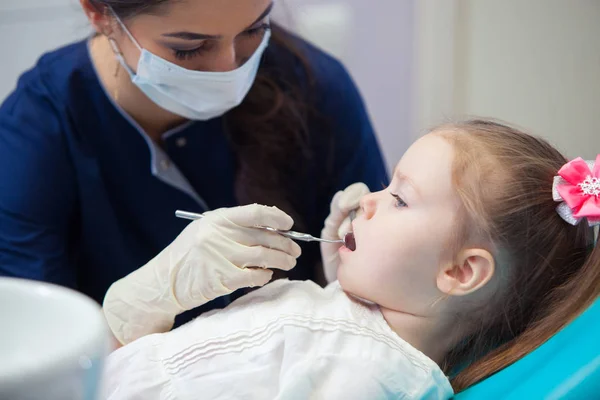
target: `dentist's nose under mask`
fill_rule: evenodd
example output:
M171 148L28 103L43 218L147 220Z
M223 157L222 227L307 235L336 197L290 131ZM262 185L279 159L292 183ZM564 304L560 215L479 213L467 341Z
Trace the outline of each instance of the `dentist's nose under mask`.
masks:
M258 70L263 53L269 42L270 36L270 31L266 31L262 41L252 56L241 66L235 70L224 72L212 72L188 70L170 62L142 48L117 15L116 19L128 36L141 52L136 74L126 63L120 50L114 40L110 40L118 61L129 74L133 83L148 97L159 106L175 114L191 120L207 120L221 116L241 103L253 84Z

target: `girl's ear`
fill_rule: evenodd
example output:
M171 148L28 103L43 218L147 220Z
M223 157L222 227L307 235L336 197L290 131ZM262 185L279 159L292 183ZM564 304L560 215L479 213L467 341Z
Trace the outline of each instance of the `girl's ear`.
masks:
M464 250L460 253L456 263L448 266L440 271L437 277L437 285L439 290L445 294L457 296L462 296L473 293L487 284L494 275L495 267L495 263L494 258L490 252L483 249L474 248Z

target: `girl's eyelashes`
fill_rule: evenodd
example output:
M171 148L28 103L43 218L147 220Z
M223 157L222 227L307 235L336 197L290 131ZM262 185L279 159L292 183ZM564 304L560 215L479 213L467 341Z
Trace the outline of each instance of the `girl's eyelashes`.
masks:
M404 200L398 195L393 193L390 193L391 195L395 200L395 206L399 208L407 207L408 206Z

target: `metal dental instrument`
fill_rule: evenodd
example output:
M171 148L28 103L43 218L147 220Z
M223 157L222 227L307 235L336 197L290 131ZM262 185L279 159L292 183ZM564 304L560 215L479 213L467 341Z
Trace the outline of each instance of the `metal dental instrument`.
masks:
M319 238L313 236L309 234L292 231L288 231L276 229L271 227L261 226L257 226L254 228L265 230L276 233L294 240L309 242L313 241L329 243L337 243L344 244L344 239L336 240L331 240ZM176 217L184 219L193 220L201 219L205 216L201 214L178 210L174 213Z

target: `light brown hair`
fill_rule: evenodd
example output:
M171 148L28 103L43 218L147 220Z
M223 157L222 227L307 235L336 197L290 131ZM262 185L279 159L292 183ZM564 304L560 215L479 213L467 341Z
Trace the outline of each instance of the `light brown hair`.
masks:
M451 142L455 150L453 173L454 185L462 201L467 230L475 229L487 237L498 251L496 272L503 275L502 288L475 318L468 337L447 356L443 366L446 373L459 372L450 379L455 392L459 392L515 362L542 344L587 308L600 295L600 251L593 243L592 232L585 221L574 227L564 221L555 211L557 204L552 197L553 177L568 160L544 140L499 123L483 120L471 120L439 127L433 131Z

